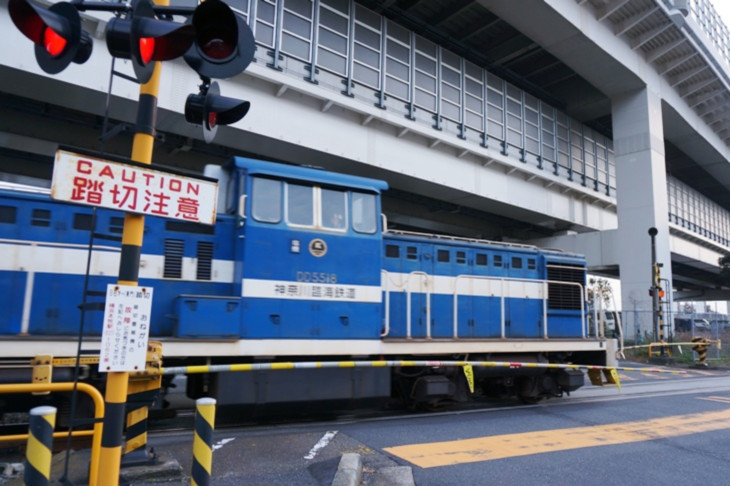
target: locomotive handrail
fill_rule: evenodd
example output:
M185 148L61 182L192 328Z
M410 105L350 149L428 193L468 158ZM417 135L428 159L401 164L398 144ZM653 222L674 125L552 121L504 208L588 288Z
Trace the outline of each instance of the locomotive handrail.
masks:
M384 292L384 315L385 313L384 328L381 333L381 337L387 337L390 332L390 291L388 283L388 273L386 269L381 269L381 286Z
M37 241L22 240L14 239L0 238L0 244L18 244L28 246L35 246L56 247L69 248L88 249L89 245L88 244L66 243L61 243ZM118 252L121 251L119 247L108 246L104 245L93 245L94 249L114 251Z
M550 280L546 280L547 283L550 283L564 285L571 285L578 286L580 290L580 295L583 297L580 299L581 313L581 322L582 336L584 340L586 337L586 328L585 303L585 294L584 287L582 284L575 282L558 281Z
M411 231L387 229L385 232L398 235L424 237L431 239L449 240L453 241L482 244L488 244L496 246L500 246L510 248L518 248L536 250L539 248L537 246L518 243L496 241L490 240L454 236L450 235L432 234ZM565 251L559 250L556 252L565 253Z
M14 191L19 192L24 192L34 194L50 195L51 189L46 187L30 185L26 184L4 181L0 181L0 190Z
M412 338L411 331L411 313L412 309L411 298L411 281L410 277L418 275L426 278L426 292L424 292L427 300L426 307L426 330L427 334L426 337L430 339L431 337L431 290L428 288L429 276L426 272L420 271L414 271L409 273L407 281L407 301L406 305L407 309L406 316L406 338Z

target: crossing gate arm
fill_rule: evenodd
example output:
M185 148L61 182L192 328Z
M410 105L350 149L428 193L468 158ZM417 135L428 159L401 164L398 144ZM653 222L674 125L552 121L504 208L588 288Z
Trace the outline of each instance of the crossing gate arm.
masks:
M334 368L381 367L461 367L470 366L474 367L505 368L513 369L520 368L534 368L580 370L584 371L597 370L611 370L631 372L644 372L678 374L687 374L687 371L658 368L616 367L593 365L524 362L486 361L446 361L424 360L379 360L377 361L333 361L321 362L317 361L301 362L244 363L240 364L204 365L169 367L160 369L163 375L191 374L275 370Z

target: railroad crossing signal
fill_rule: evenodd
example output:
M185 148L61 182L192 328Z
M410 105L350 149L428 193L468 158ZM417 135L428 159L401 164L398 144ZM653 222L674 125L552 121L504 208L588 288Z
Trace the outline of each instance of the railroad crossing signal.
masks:
M16 27L36 45L36 57L41 68L49 74L55 74L66 68L71 62L84 63L90 56L93 45L91 36L82 30L79 10L101 10L114 12L125 16L112 18L108 23L106 35L108 50L112 56L131 60L139 83L144 84L150 79L155 61L166 61L182 56L189 65L204 78L227 78L243 72L253 59L255 48L253 33L245 21L221 0L207 0L196 7L170 7L156 6L149 0L132 0L131 7L125 3L110 3L77 1L57 3L48 8L37 6L29 0L9 0L9 12ZM168 20L173 15L188 15L186 23L178 23Z
M253 59L255 48L255 42L252 31L242 18L234 13L227 4L219 0L206 0L199 5L186 23L193 25L195 32L195 41L184 57L187 64L203 77L212 78L227 78L243 72Z
M112 56L131 60L137 82L144 84L151 80L156 61L164 61L182 57L203 79L199 93L189 95L184 108L187 122L202 125L205 141L211 143L219 125L231 124L243 118L250 108L250 102L221 96L219 86L209 78L227 78L243 72L254 58L255 40L252 31L242 18L221 0L206 0L196 7L167 7L154 5L151 0L132 0L131 7L125 3L86 2L82 0L56 3L47 9L35 5L29 0L9 0L9 9L12 20L21 32L35 43L37 62L46 73L55 74L66 68L71 62L84 63L90 56L93 45L90 35L81 29L80 10L101 10L114 12L124 17L114 17L108 22L106 32L107 47ZM170 21L171 15L188 15L185 24Z
M198 94L190 94L187 98L185 106L185 117L188 122L193 124L202 125L205 142L210 143L215 136L218 126L231 124L243 118L247 113L250 107L250 102L227 97L220 96L220 90L217 83L204 78Z
M53 74L61 72L72 62L81 64L87 61L91 54L93 46L91 38L88 33L82 31L80 16L75 6L67 2L56 3L47 9L36 6L26 0L9 0L8 8L11 18L18 29L35 44L35 56L39 65L46 73Z
M182 56L189 48L195 38L195 31L193 26L188 24L181 24L156 19L153 7L149 0L135 0L131 13L126 19L114 18L109 21L106 31L107 48L112 56L131 60L138 83L146 83L151 78L154 68L155 61L166 61Z

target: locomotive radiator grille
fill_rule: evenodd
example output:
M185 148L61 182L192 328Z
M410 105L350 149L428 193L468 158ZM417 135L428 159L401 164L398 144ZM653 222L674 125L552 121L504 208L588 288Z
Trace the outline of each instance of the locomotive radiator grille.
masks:
M197 267L196 278L199 280L211 280L212 271L213 249L213 243L206 241L199 241L197 248Z
M184 241L180 239L165 239L164 258L163 278L182 278L182 263L184 247Z
M583 288L585 284L585 268L576 266L564 265L547 265L548 292L548 308L558 310L581 310L583 299Z

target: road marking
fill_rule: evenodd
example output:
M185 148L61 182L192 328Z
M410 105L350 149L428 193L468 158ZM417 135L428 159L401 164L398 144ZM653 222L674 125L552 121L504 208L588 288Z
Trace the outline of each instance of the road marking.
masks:
M212 446L212 450L216 450L221 448L226 444L235 440L235 438L226 438L219 441L215 444Z
M642 372L641 374L646 377L647 377L658 380L664 380L669 378L667 377L652 373L646 373Z
M312 448L307 455L304 456L304 459L309 460L313 459L322 448L326 447L329 443L335 436L339 431L327 431L323 436Z
M491 436L460 440L406 445L385 448L384 450L422 468L427 468L476 462L591 447L621 444L653 440L719 430L730 429L730 409L724 411L689 414L646 420L594 426L549 430Z
M711 396L709 397L696 397L699 399L703 400L714 401L724 403L730 403L730 397Z

